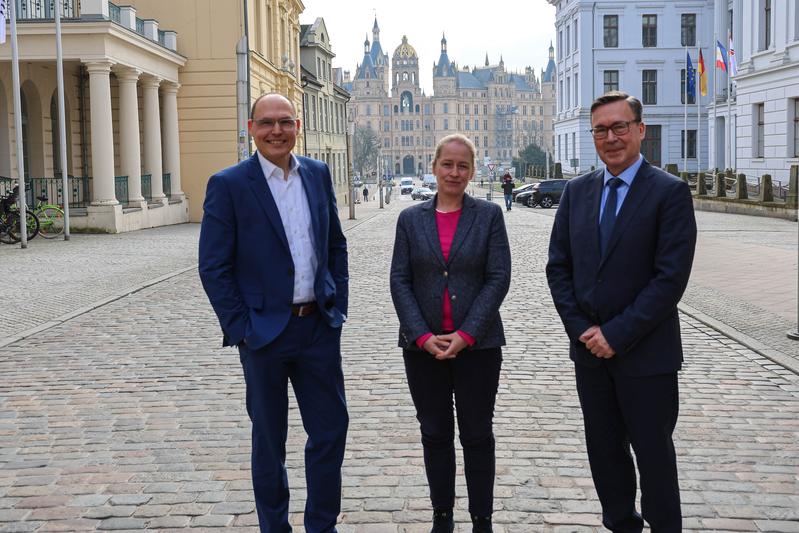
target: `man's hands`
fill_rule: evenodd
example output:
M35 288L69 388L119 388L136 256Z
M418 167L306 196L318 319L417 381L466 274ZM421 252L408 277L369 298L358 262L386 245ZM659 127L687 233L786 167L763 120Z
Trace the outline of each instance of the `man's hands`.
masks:
M594 325L588 329L579 337L579 341L583 342L593 355L599 358L609 359L615 355L615 351L608 343L598 325Z
M453 359L457 356L459 352L469 345L457 332L443 335L434 335L427 339L423 346L424 350L432 354L437 360Z

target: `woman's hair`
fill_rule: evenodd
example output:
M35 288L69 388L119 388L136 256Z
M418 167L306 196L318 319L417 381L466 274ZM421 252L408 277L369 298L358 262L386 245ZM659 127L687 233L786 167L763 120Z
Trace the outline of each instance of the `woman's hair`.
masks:
M476 148L472 141L467 137L458 133L457 133L444 136L437 144L433 161L432 166L435 167L444 146L450 143L456 142L462 144L467 147L471 155L472 172L474 172L475 163L474 162L476 158Z

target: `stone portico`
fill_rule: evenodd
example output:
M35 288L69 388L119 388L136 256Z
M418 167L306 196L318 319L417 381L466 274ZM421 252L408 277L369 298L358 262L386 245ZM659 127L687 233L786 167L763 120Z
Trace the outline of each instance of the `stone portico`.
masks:
M81 0L79 12L76 0L68 0L68 13L62 23L67 135L67 162L62 165L58 151L58 123L53 21L46 12L36 11L35 2L22 1L30 10L23 10L17 24L19 45L26 182L32 183L36 194L47 193L51 201L62 201L62 191L57 179L65 169L70 177L71 229L115 233L188 221L188 203L181 186L177 93L180 88L178 71L187 60L176 51L176 33L159 31L157 20L142 19L133 7L115 5L105 0ZM6 129L9 135L0 135L0 176L14 179L18 176L14 126L10 43L0 45L0 129Z

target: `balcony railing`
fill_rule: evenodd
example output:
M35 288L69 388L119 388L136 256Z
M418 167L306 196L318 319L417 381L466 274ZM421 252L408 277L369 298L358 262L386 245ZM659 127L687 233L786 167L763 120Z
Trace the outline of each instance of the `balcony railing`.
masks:
M115 196L117 201L124 206L127 206L129 203L128 176L115 176Z
M171 173L162 173L162 179L163 191L167 198L171 197Z
M55 0L16 0L16 10L17 19L21 21L28 20L55 19ZM79 6L79 0L58 0L62 6L61 16L64 18L78 18L80 9Z
M142 195L147 202L152 201L152 189L151 184L152 174L141 174L141 185Z

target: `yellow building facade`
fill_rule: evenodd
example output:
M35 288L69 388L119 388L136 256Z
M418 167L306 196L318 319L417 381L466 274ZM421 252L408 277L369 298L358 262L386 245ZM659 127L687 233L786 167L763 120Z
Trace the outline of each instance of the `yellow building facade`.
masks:
M177 49L187 60L180 70L180 90L177 97L180 120L181 150L185 192L188 196L190 221L199 221L202 216L202 206L207 180L214 172L234 164L241 158L253 150L243 120L249 117L249 104L263 93L278 92L287 96L295 105L298 115L302 117L302 89L300 81L299 16L305 8L301 0L128 0L130 4L148 13L181 35ZM247 53L244 83L237 64L237 47ZM303 153L302 134L297 139L296 153ZM242 107L246 107L246 115L242 118Z

